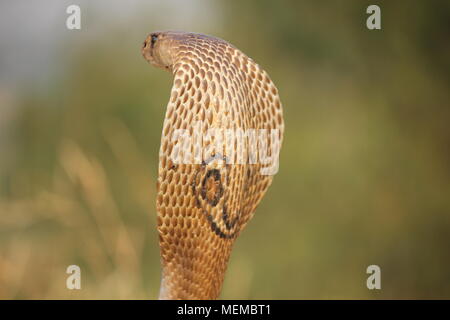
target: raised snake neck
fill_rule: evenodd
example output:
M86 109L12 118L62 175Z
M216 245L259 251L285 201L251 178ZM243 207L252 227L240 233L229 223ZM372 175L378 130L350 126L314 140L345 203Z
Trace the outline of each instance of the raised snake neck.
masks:
M157 221L161 254L162 272L160 299L215 299L219 296L233 243L241 231L252 217L256 208L272 181L272 175L260 174L269 164L250 160L251 147L248 142L241 144L240 152L234 152L238 145L236 139L224 143L225 149L214 149L207 157L200 157L194 146L182 143L173 138L181 129L193 136L208 136L209 129L232 130L236 132L255 132L276 129L278 141L270 140L267 145L280 147L284 129L282 109L277 89L263 69L239 50L223 40L199 34L179 32L154 32L147 37L142 50L144 57L153 65L169 70L175 76L164 120L159 157L159 173L157 185ZM217 138L209 135L209 146L214 146ZM187 161L174 161L174 154L178 156Z

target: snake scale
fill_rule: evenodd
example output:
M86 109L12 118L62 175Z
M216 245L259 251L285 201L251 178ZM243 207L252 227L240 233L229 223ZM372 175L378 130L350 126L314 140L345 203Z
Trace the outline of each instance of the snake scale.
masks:
M284 128L282 108L277 89L265 71L249 57L224 40L200 34L182 32L164 31L149 34L143 44L142 53L145 59L154 66L167 70L173 74L174 79L163 125L159 158L159 171L157 185L157 224L161 254L162 272L160 299L215 299L219 296L233 243L252 216L272 181L274 171L262 172L275 164L270 159L278 159ZM181 137L180 132L191 138L199 135L203 140L200 148ZM227 133L221 135L210 129L218 129Z

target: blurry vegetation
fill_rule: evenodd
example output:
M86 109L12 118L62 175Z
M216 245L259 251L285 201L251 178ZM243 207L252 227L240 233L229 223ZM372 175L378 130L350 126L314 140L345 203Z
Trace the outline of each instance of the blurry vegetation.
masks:
M221 1L217 8L222 14L221 25L199 32L212 33L229 41L253 58L267 70L279 88L285 112L286 130L279 173L251 223L236 242L224 285L223 298L295 299L316 298L450 298L450 197L449 20L449 1L379 1L382 11L382 31L368 31L365 26L367 1L254 1ZM77 50L66 49L69 63L64 73L44 90L24 89L18 99L18 113L13 121L12 160L0 178L0 298L156 298L159 287L160 271L158 241L156 232L155 189L160 134L171 83L170 74L149 67L140 55L140 45L148 30L142 22L141 33L120 29L93 41L76 43ZM82 268L82 290L73 292L65 288L65 268L76 263ZM382 268L382 290L376 292L366 289L366 267L373 263Z

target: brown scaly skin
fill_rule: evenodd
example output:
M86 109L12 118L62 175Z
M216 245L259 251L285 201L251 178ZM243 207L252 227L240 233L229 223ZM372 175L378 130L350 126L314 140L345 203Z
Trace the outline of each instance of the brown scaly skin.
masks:
M197 134L205 136L209 128L230 129L278 129L279 148L284 130L282 111L277 89L265 71L242 52L223 40L199 34L167 31L151 33L145 40L142 50L143 57L154 66L168 70L175 76L163 126L159 159L159 169L157 201L158 223L162 265L162 277L160 299L216 299L219 295L233 243L254 213L256 208L272 181L272 175L262 175L261 170L269 165L249 163L248 154L251 150L246 143L243 148L245 162L239 162L237 155L217 149L200 162L187 152L195 153L194 147L179 146L172 138L177 129L187 129L193 137ZM174 160L173 154L183 155L192 160L188 164L178 163ZM233 140L225 145L232 149L236 146ZM201 121L200 129L193 126ZM217 140L211 139L211 146Z

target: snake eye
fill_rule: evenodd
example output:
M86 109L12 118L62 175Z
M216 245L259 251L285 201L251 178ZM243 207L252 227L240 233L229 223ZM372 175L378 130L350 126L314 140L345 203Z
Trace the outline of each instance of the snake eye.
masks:
M153 48L156 41L158 37L158 35L154 34L152 34L151 37L151 47Z

